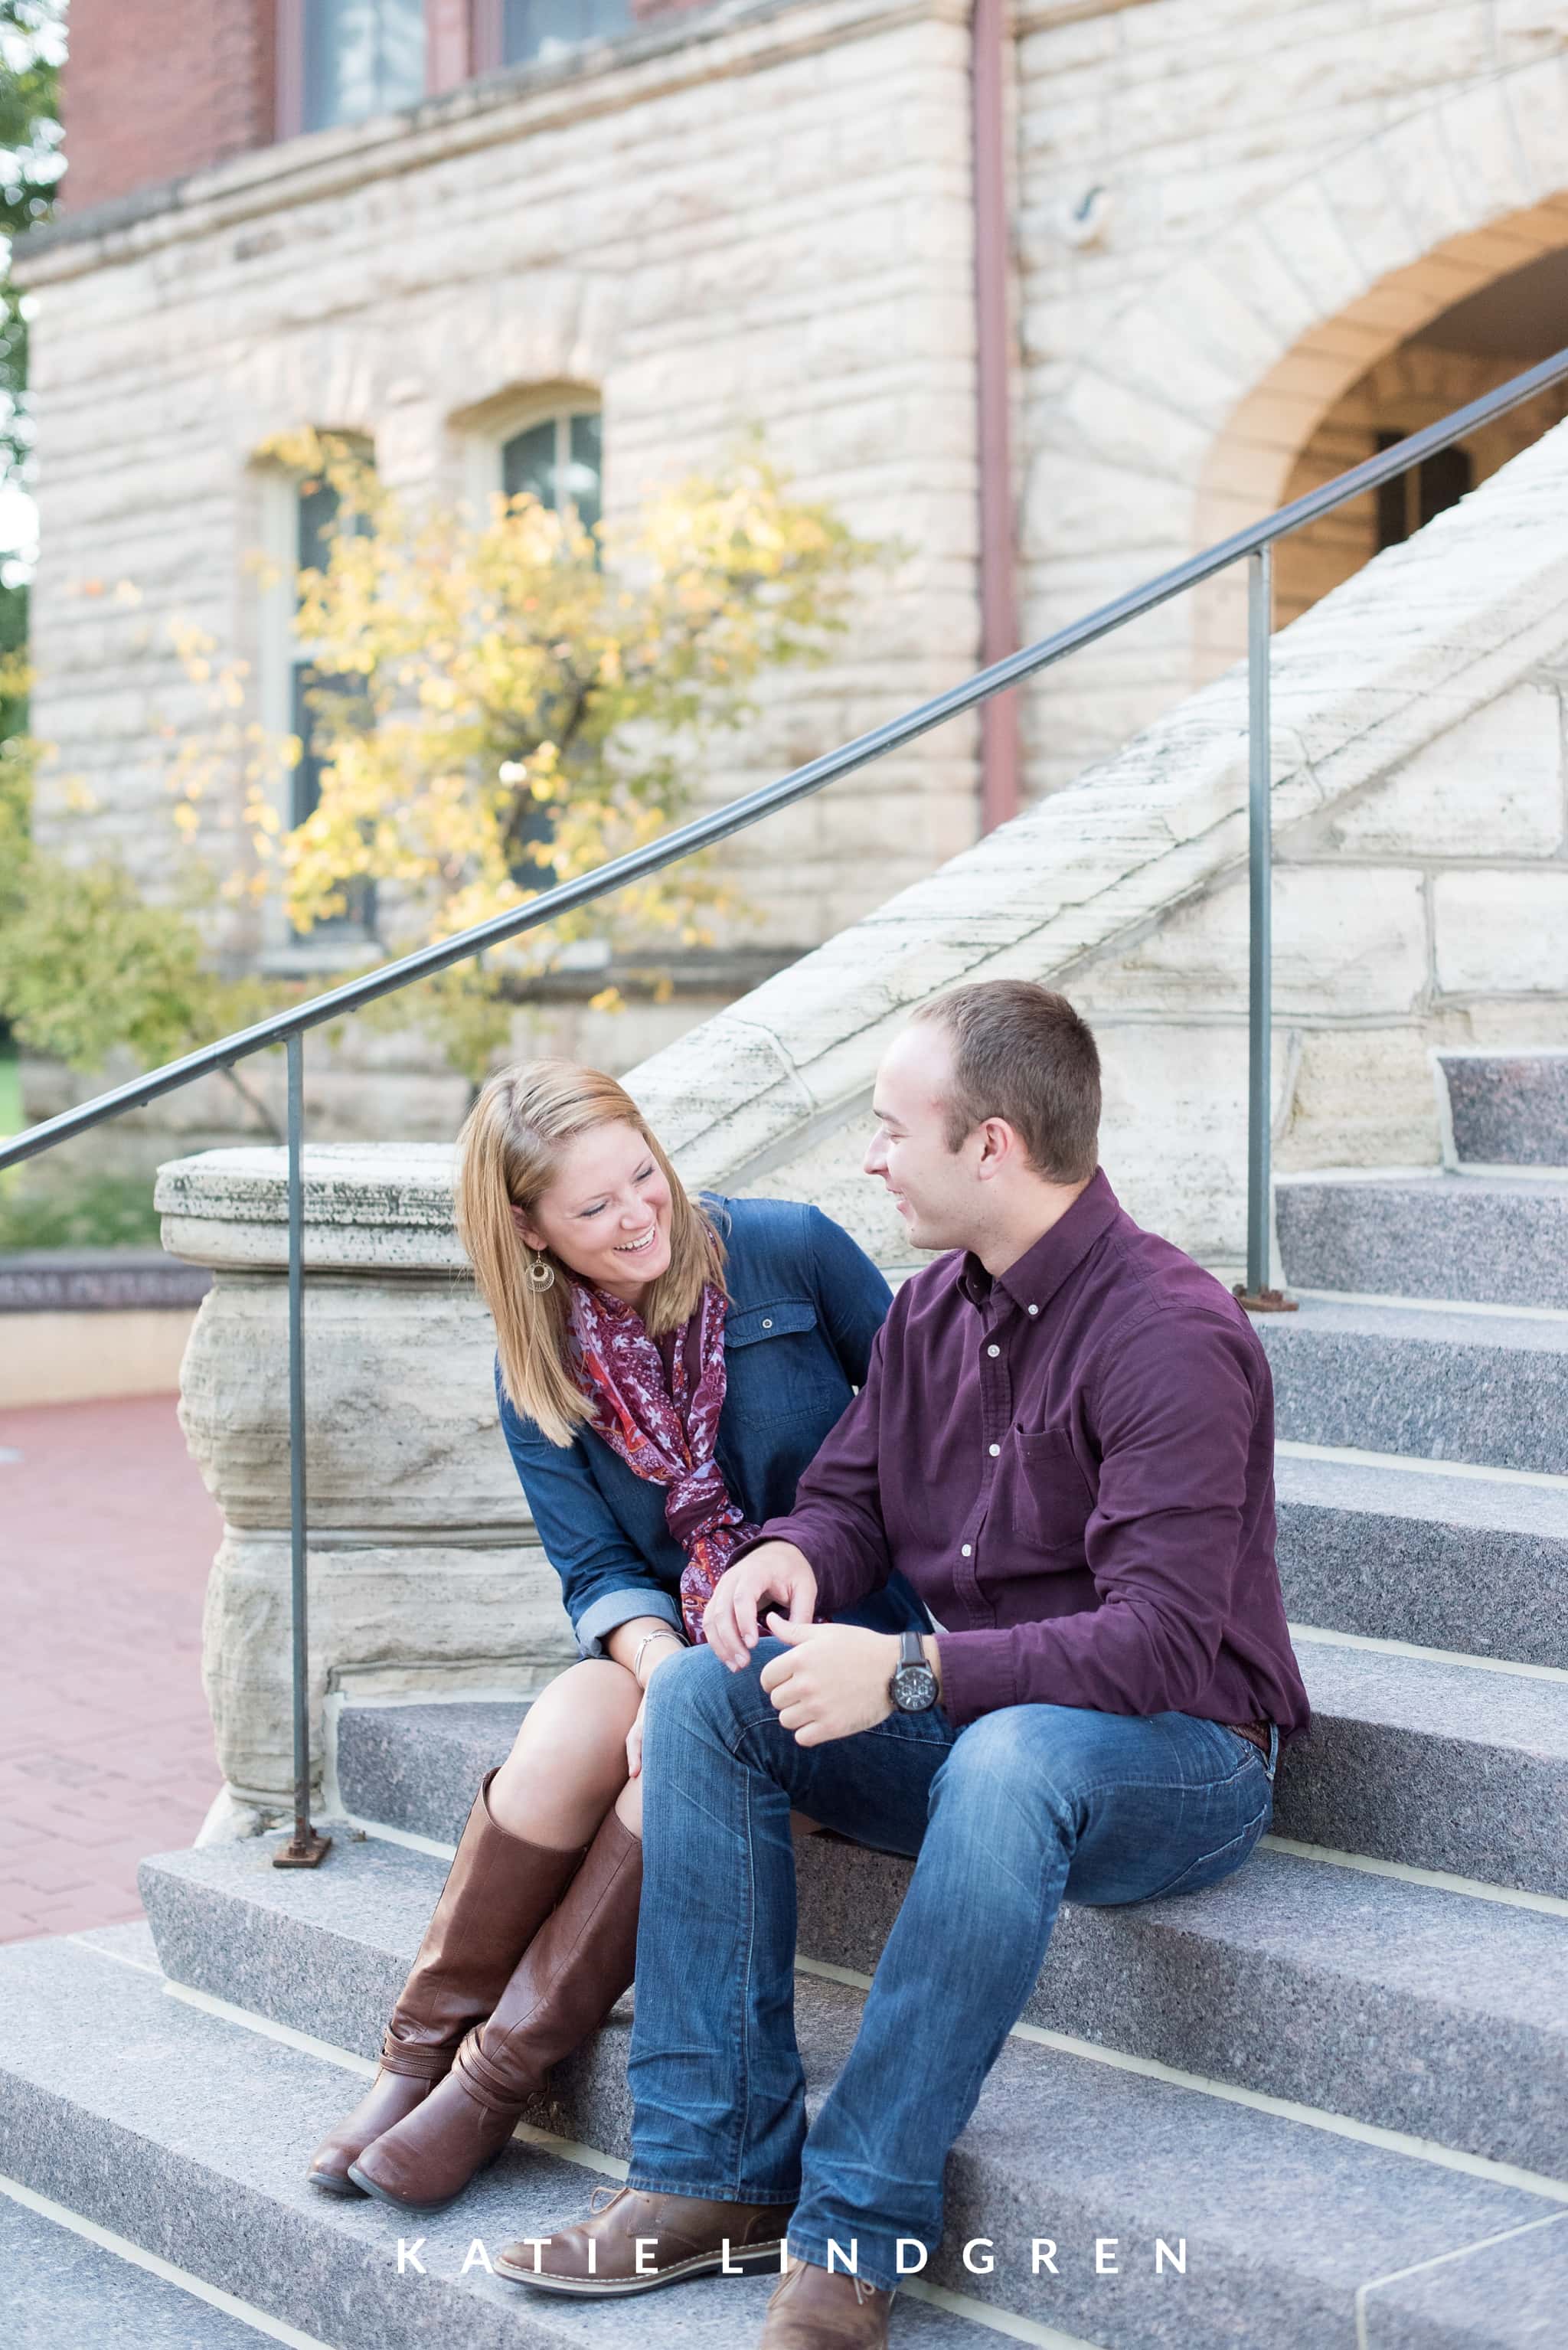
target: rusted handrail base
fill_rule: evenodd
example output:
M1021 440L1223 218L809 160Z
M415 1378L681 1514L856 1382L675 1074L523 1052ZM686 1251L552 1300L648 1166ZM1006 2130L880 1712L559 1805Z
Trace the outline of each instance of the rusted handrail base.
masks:
M1252 1313L1286 1313L1299 1311L1299 1302L1290 1298L1280 1289L1265 1288L1256 1292L1249 1292L1244 1282L1233 1284L1232 1294L1246 1311Z
M296 1833L290 1842L274 1854L272 1865L277 1868L313 1867L318 1866L331 1848L332 1837L322 1835L308 1827L302 1837Z

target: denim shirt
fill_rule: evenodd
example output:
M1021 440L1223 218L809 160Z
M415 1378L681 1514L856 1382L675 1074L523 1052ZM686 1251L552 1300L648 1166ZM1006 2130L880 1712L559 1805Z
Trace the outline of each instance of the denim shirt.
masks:
M719 1423L716 1457L731 1495L754 1524L793 1507L797 1481L865 1378L873 1342L892 1298L881 1273L848 1233L813 1205L770 1199L746 1199L701 1194L725 1242L727 1391ZM569 1446L555 1446L504 1396L497 1356L494 1376L502 1425L542 1544L558 1575L581 1657L605 1657L604 1636L635 1617L659 1617L681 1628L679 1589L685 1555L664 1522L665 1488L634 1473L591 1429L580 1428ZM888 1631L929 1627L927 1613L904 1578L897 1573L877 1593L833 1611L834 1618Z

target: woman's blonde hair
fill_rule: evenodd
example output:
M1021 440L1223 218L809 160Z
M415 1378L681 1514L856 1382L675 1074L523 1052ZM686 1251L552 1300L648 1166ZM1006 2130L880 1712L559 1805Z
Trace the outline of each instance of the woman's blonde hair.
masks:
M566 1447L592 1413L566 1368L571 1276L552 1253L545 1252L556 1274L553 1285L537 1289L525 1279L528 1251L510 1212L514 1204L530 1212L554 1178L564 1145L597 1126L624 1121L641 1136L669 1184L671 1202L670 1262L642 1304L642 1319L654 1337L687 1321L709 1280L723 1287L724 1247L708 1214L690 1196L631 1097L612 1076L562 1059L543 1059L508 1066L489 1077L460 1130L454 1193L457 1232L493 1319L504 1387L516 1410L533 1419L551 1442Z

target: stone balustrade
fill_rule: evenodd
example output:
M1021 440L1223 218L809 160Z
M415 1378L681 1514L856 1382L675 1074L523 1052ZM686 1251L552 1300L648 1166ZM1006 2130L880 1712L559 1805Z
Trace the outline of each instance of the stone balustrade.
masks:
M555 1574L540 1550L499 1425L493 1376L493 1335L452 1228L450 1148L307 1146L305 1158L306 1370L311 1694L317 1773L325 1701L336 1689L369 1696L407 1690L530 1692L576 1653ZM292 1783L286 1159L280 1149L221 1149L164 1164L156 1187L166 1249L213 1272L183 1361L180 1413L187 1441L225 1518L205 1606L203 1671L223 1773L247 1824L288 1806Z

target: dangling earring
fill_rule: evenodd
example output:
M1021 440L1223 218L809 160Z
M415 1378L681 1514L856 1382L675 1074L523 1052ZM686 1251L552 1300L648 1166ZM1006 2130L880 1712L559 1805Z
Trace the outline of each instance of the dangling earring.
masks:
M548 1291L554 1284L556 1276L554 1267L543 1254L533 1254L527 1265L525 1277L530 1286L540 1292Z

